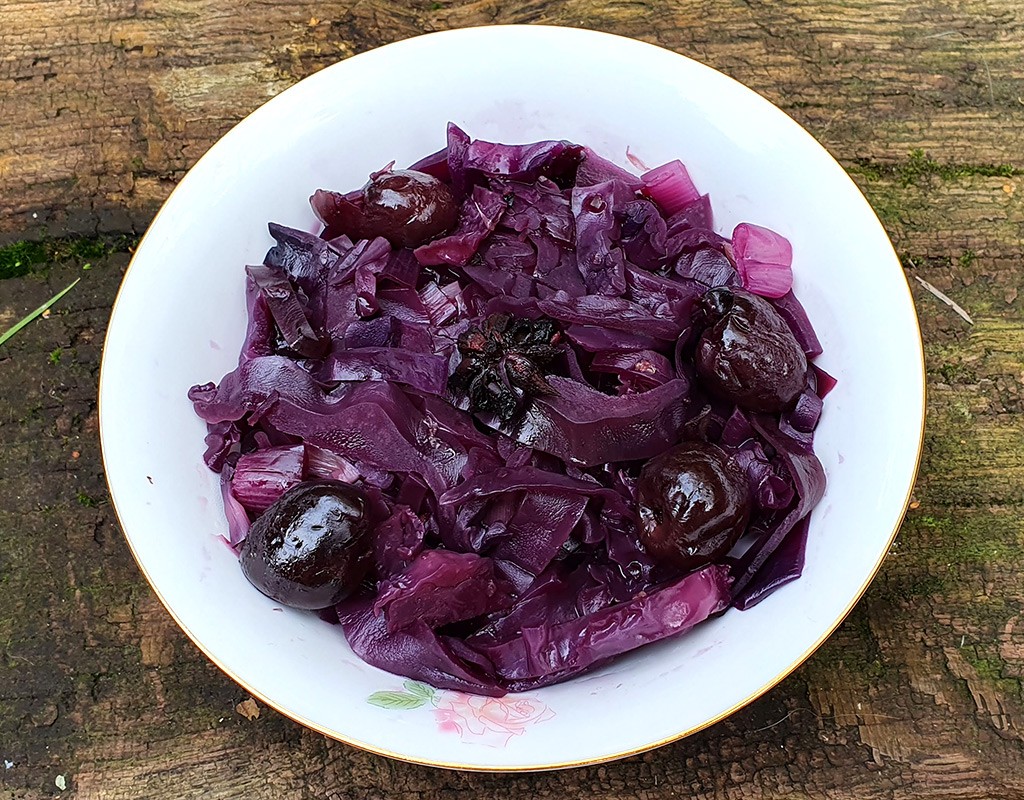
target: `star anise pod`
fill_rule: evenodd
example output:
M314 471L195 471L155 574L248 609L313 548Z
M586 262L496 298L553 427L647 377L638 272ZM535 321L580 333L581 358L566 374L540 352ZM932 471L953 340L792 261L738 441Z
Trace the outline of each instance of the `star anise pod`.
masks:
M510 421L530 398L554 393L545 376L544 369L557 355L560 335L552 321L547 319L529 320L506 314L494 314L460 336L457 345L462 358L452 377L451 384L455 391L466 396L472 411L492 413L504 422Z

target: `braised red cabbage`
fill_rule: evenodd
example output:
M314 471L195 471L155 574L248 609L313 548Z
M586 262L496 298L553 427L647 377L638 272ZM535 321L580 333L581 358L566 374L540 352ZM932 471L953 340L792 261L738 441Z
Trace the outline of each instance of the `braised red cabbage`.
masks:
M297 482L340 480L362 488L374 526L373 571L361 588L333 610L354 652L372 665L444 688L493 696L547 685L591 669L644 644L679 634L729 607L750 608L802 573L810 512L825 490L825 474L813 451L813 437L834 379L812 363L802 392L778 414L749 413L708 388L694 368L694 348L708 325L706 299L735 288L766 296L808 359L821 354L821 345L792 288L792 248L785 238L756 224L739 224L728 239L715 231L711 203L677 160L637 176L586 148L563 140L511 145L474 140L452 123L444 147L409 167L441 181L460 206L457 224L432 240L394 248L398 236L359 239L363 192L318 189L309 200L323 227L320 236L271 223L272 245L262 265L247 267L246 297L249 320L237 367L215 384L196 385L188 394L207 427L205 463L221 475L229 542L237 547L260 515ZM640 537L636 485L643 463L687 439L716 443L746 478L752 509L746 534L727 556L686 573L649 555Z

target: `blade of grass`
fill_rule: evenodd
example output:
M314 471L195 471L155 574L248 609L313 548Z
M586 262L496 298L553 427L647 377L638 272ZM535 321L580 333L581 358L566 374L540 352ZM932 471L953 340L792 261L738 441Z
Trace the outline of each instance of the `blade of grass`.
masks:
M0 345L2 345L30 323L42 314L71 290L81 279L74 279L74 281L10 328L0 336Z

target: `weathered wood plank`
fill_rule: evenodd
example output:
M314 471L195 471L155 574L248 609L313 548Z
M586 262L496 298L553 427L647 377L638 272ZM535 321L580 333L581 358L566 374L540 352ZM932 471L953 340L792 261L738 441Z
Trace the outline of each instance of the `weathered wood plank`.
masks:
M183 173L227 128L270 96L325 65L378 44L432 30L476 24L535 22L589 26L647 39L702 60L747 83L781 105L820 138L845 165L861 159L897 164L919 147L939 161L974 166L1016 163L1024 137L1024 77L1019 67L1024 40L1022 13L1005 0L1001 5L872 3L761 4L532 2L509 8L497 3L406 3L371 0L355 3L110 2L95 17L71 2L35 3L5 1L0 7L8 24L0 54L0 184L0 232L38 233L41 223L111 231L142 226Z
M57 258L20 278L0 281L0 329L79 275L84 279L57 309L0 351L0 798L53 798L62 775L70 796L85 798L495 798L546 797L739 799L789 795L870 800L1024 798L1024 547L1024 314L1018 294L1024 279L1024 9L1009 0L797 2L527 2L392 0L304 3L191 0L109 0L95 4L0 1L0 237L139 231L185 170L227 129L268 97L325 65L384 42L430 30L498 22L536 22L594 27L659 43L721 69L776 101L830 148L875 206L908 270L954 298L975 320L971 326L912 280L925 338L930 395L926 451L912 509L883 571L849 620L809 663L767 696L720 725L672 746L613 765L555 774L499 777L438 772L387 761L323 739L265 709L251 721L234 710L246 696L201 656L162 610L132 562L105 499L96 431L95 386L104 325L128 253L99 258Z

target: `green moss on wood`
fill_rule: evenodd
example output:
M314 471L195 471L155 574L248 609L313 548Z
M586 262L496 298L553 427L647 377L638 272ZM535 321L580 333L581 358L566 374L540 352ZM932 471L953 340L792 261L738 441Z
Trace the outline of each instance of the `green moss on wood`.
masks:
M867 601L859 604L830 639L819 649L808 663L806 669L813 675L818 670L842 673L845 679L854 681L865 688L883 681L890 675L892 667L884 661L876 636L870 626L868 605Z
M974 369L962 363L945 363L940 366L937 371L944 382L950 385L962 384L967 385L972 385L977 383L977 374Z
M996 177L1009 178L1021 174L1021 169L1011 164L985 164L945 163L939 162L928 156L923 149L915 149L909 153L907 160L893 163L878 163L866 159L858 160L846 168L850 174L872 182L892 180L904 187L915 185L924 185L934 178L949 181L972 177Z
M1001 563L1015 559L1020 551L1020 543L1011 526L1007 526L1005 519L985 514L962 515L912 512L906 518L901 535L901 542L922 561L953 570L958 570L963 567L973 568L990 563Z
M1019 604L1010 602L1000 593L973 595L970 602L963 607L963 616L981 633L982 641L989 643L994 642L1009 620L1019 614L1020 609Z
M981 678L994 681L1002 679L1002 675L1003 665L1001 661L995 658L983 656L977 653L974 648L963 648L962 653L964 657L976 671Z
M915 566L912 571L884 575L870 588L870 596L888 605L910 605L923 598L928 598L941 594L949 589L951 582L946 573L936 574L925 571L925 567Z
M48 252L44 244L40 242L19 241L0 248L0 279L4 278L19 277L29 273L34 267L49 262Z
M1022 699L1022 688L1020 680L1006 675L1004 662L999 658L994 649L987 646L968 647L961 648L961 654L974 670L981 681L992 687L1001 695L1005 697L1011 697L1018 700Z
M904 269L926 269L930 270L939 269L949 269L952 265L952 259L948 256L929 256L906 252L901 252L899 256L902 265Z
M100 504L100 500L91 496L83 491L79 490L76 494L76 499L79 505L88 508L92 508L96 507Z
M66 237L33 241L27 240L19 241L0 247L0 279L20 277L39 270L50 264L64 262L72 259L87 262L103 258L113 253L133 252L138 242L138 236L120 236Z

